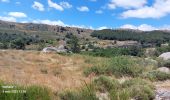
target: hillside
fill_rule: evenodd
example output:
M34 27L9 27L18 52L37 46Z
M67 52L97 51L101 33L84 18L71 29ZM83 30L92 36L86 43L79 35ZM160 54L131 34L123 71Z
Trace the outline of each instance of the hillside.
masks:
M11 22L1 21L0 19L0 32L13 33L23 33L31 35L37 35L44 39L60 39L64 38L64 36L68 33L72 33L77 36L77 37L82 38L86 37L89 38L91 32L93 32L93 30L89 29L85 29L73 27L65 27L54 25L39 24L29 23L19 23Z
M170 42L169 39L170 41L170 32L168 31L159 30L151 31L146 31L130 30L124 30L116 29L118 30L104 29L106 30L101 30L95 31L91 33L91 36L96 37L100 39L107 40L118 40L123 41L130 40L137 41L142 44L150 44L156 46L154 45L158 46L163 43Z

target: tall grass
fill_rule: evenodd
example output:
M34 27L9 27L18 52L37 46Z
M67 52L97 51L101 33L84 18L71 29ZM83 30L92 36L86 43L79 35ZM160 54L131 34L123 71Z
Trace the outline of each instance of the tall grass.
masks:
M47 88L39 87L40 86L35 86L23 87L15 85L10 84L6 84L2 82L0 82L0 100L51 100L51 96L52 98L51 94ZM3 86L15 86L12 88L3 88ZM10 91L10 93L5 93L2 91ZM16 92L14 91L15 89L16 91Z
M100 64L96 65L98 66L91 67L84 70L84 74L87 76L91 73L95 73L97 75L103 75L101 74L110 75L114 75L118 77L125 76L137 77L141 75L144 72L149 71L153 69L155 65L152 63L150 63L146 60L141 58L126 56L117 56L119 57L115 57L99 62L95 62Z
M84 87L83 87L78 90L68 90L64 91L61 93L59 95L60 100L98 100L98 98L96 96L94 86L93 84L87 84L89 85L85 84Z

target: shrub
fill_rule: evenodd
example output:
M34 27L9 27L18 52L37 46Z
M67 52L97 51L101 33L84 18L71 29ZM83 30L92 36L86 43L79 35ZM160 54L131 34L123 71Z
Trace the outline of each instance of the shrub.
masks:
M130 98L130 94L128 90L127 89L123 89L121 90L111 90L110 93L110 99L113 100L130 100L131 96Z
M148 72L145 76L145 78L147 78L153 81L163 81L169 79L170 79L170 73L168 73L157 71L150 71L152 72Z
M94 74L99 75L104 74L105 70L105 68L103 67L99 67L93 66L95 67L91 67L84 70L85 77L86 76L87 76L92 73L96 73Z
M104 62L100 65L88 68L84 71L84 73L86 76L90 74L91 73L95 73L97 75L105 74L106 75L110 75L112 74L118 77L123 76L130 76L134 77L138 76L143 73L143 71L147 69L147 68L145 67L149 65L143 65L143 66L139 64L138 65L139 61L135 61L134 58L130 58L125 56L117 56L119 57L114 57L109 59L105 62ZM140 61L142 60L140 59L139 59ZM148 62L147 64L149 64Z
M0 100L51 100L51 95L48 89L46 88L41 87L37 86L23 87L18 86L14 85L7 84L1 83L0 84ZM15 92L12 90L17 90L16 93L3 93L3 90L8 91ZM12 88L2 88L2 86L15 86Z
M50 94L47 88L45 88L37 86L30 86L32 87L28 87L26 90L26 96L28 99L29 100L51 100L50 95Z
M62 100L78 100L78 96L76 92L75 91L67 90L65 91L63 91L63 92L59 94L59 98Z
M161 59L158 59L158 63L159 61L158 66L161 67L165 67L170 68L170 60L165 60L165 61Z
M123 83L122 86L124 88L128 90L132 99L133 98L136 100L150 100L154 99L155 96L154 91L154 85L153 85L149 82L145 80L139 78L135 78L135 79L128 80Z
M96 80L95 78L94 83L96 85L98 90L103 92L113 90L111 89L118 90L119 86L120 86L118 81L114 79L111 79L107 77L102 75L103 76L99 76Z
M95 93L94 86L92 84L88 85L86 83L85 87L81 88L81 89L76 91L72 91L68 90L63 92L59 94L59 98L62 100L98 100L98 98L97 98Z

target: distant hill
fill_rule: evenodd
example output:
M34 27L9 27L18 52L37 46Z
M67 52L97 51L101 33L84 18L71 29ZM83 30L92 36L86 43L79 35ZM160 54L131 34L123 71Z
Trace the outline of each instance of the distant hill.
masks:
M107 29L103 30L98 30L91 33L92 38L93 37L96 37L100 39L107 40L118 40L122 41L129 40L137 41L143 44L149 44L147 43L158 45L162 44L160 43L170 42L170 32L168 31L157 30L151 31L141 31L135 30L125 29L127 30L123 29L112 30L110 29Z
M67 41L69 39L70 35L75 35L80 41L81 39L81 44L86 44L90 42L104 40L110 40L127 41L131 40L134 41L138 41L139 43L148 45L148 44L153 46L157 45L158 46L163 43L168 42L170 42L170 31L166 30L143 31L139 30L127 29L111 29L97 30L87 29L72 27L66 27L55 25L40 24L30 23L21 23L2 21L0 19L0 34L2 39L0 39L5 41L0 41L4 46L4 42L5 43L11 47L11 41L14 42L15 45L18 45L18 36L23 38L19 40L19 43L21 40L23 43L21 44L27 44L27 45L40 43L39 44L46 42L44 43L46 43L50 44L52 39L53 42L61 40L65 40ZM27 42L23 42L24 40L29 41ZM16 37L14 40L13 37ZM2 46L3 48L5 47L3 46ZM6 37L8 38L3 38Z
M42 38L50 39L63 38L64 38L65 35L71 33L75 35L80 38L84 38L85 37L90 38L90 33L94 31L90 29L77 28L75 27L64 27L56 25L37 24L31 23L19 23L3 21L0 20L0 32L13 33L23 33L31 35L38 35Z

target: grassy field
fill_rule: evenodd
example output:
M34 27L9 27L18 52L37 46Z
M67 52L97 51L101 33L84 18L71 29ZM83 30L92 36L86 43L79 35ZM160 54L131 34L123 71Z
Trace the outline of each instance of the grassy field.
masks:
M99 98L103 98L102 94L106 96L103 96L112 100L127 100L131 99L144 100L149 100L154 98L155 94L154 90L157 88L169 87L169 80L161 86L162 83L156 81L163 81L169 79L169 74L156 72L158 65L158 61L151 59L147 59L139 57L125 56L118 56L109 58L101 57L94 57L86 55L72 54L66 54L46 53L35 51L9 50L0 50L0 80L6 84L14 84L23 89L29 92L25 94L26 96L21 95L19 100L23 100L24 96L25 97L29 98L30 94L33 99L31 100L48 100L52 99L57 100L98 100ZM45 96L46 99L39 98ZM35 91L38 93L34 95ZM4 95L1 96L4 98Z

